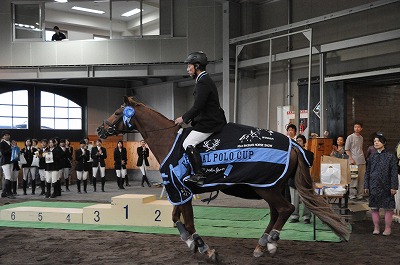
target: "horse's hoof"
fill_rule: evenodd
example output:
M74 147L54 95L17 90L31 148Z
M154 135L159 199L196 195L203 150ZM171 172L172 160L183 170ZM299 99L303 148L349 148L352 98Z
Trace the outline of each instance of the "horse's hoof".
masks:
M275 242L271 243L267 243L267 248L270 254L270 256L274 256L276 254L277 248L277 243Z
M262 245L257 245L254 251L253 252L253 256L257 258L263 256L265 248L266 247L260 246Z
M216 249L211 249L213 250L208 250L207 253L206 253L210 261L214 262L214 263L218 262L218 253L214 250Z

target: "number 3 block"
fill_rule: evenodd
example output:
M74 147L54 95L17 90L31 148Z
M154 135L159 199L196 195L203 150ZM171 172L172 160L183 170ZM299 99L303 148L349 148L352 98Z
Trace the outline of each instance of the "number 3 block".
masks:
M118 219L115 215L111 205L109 204L97 204L92 206L84 207L83 210L83 224L91 224L112 225L118 225Z
M39 207L18 207L6 209L1 211L1 220L12 221L18 221L39 222L62 223L82 223L83 209L69 208L61 208Z

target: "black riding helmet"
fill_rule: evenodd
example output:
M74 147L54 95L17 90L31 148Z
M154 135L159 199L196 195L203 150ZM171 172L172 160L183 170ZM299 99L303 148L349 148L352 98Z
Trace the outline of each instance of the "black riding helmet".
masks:
M184 62L190 64L196 64L196 63L203 66L206 66L208 62L207 57L205 53L201 51L197 51L199 52L193 52L189 54L187 58Z

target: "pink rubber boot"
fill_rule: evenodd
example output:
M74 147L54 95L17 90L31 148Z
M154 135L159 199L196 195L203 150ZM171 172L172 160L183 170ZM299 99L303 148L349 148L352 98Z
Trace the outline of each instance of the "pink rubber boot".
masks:
M379 223L380 219L379 210L372 210L371 212L371 216L373 221L374 227L373 235L378 235L380 234L380 230Z
M393 210L389 210L385 211L385 229L383 233L384 236L387 236L391 234L391 227L393 219Z

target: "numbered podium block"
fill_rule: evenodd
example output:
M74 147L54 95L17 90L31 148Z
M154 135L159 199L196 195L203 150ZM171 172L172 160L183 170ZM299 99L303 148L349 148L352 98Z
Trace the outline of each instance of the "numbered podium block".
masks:
M92 206L84 207L83 210L83 224L91 224L112 225L118 225L118 216L115 215L115 210L112 209L112 205L108 204L97 204Z
M135 211L134 225L139 226L152 226L169 227L173 228L174 224L172 220L172 215L173 207L168 201L162 200L155 200L157 201L150 202L143 205L143 207Z
M125 194L118 196L112 197L111 202L112 207L115 211L114 213L118 220L119 224L123 225L144 226L154 226L173 227L172 214L173 207L168 201L156 200L156 195L136 194Z
M39 222L64 223L76 223L81 224L83 217L83 209L71 208L62 208L40 207L17 207L6 209L1 211L0 215L2 220L9 221L16 221Z

